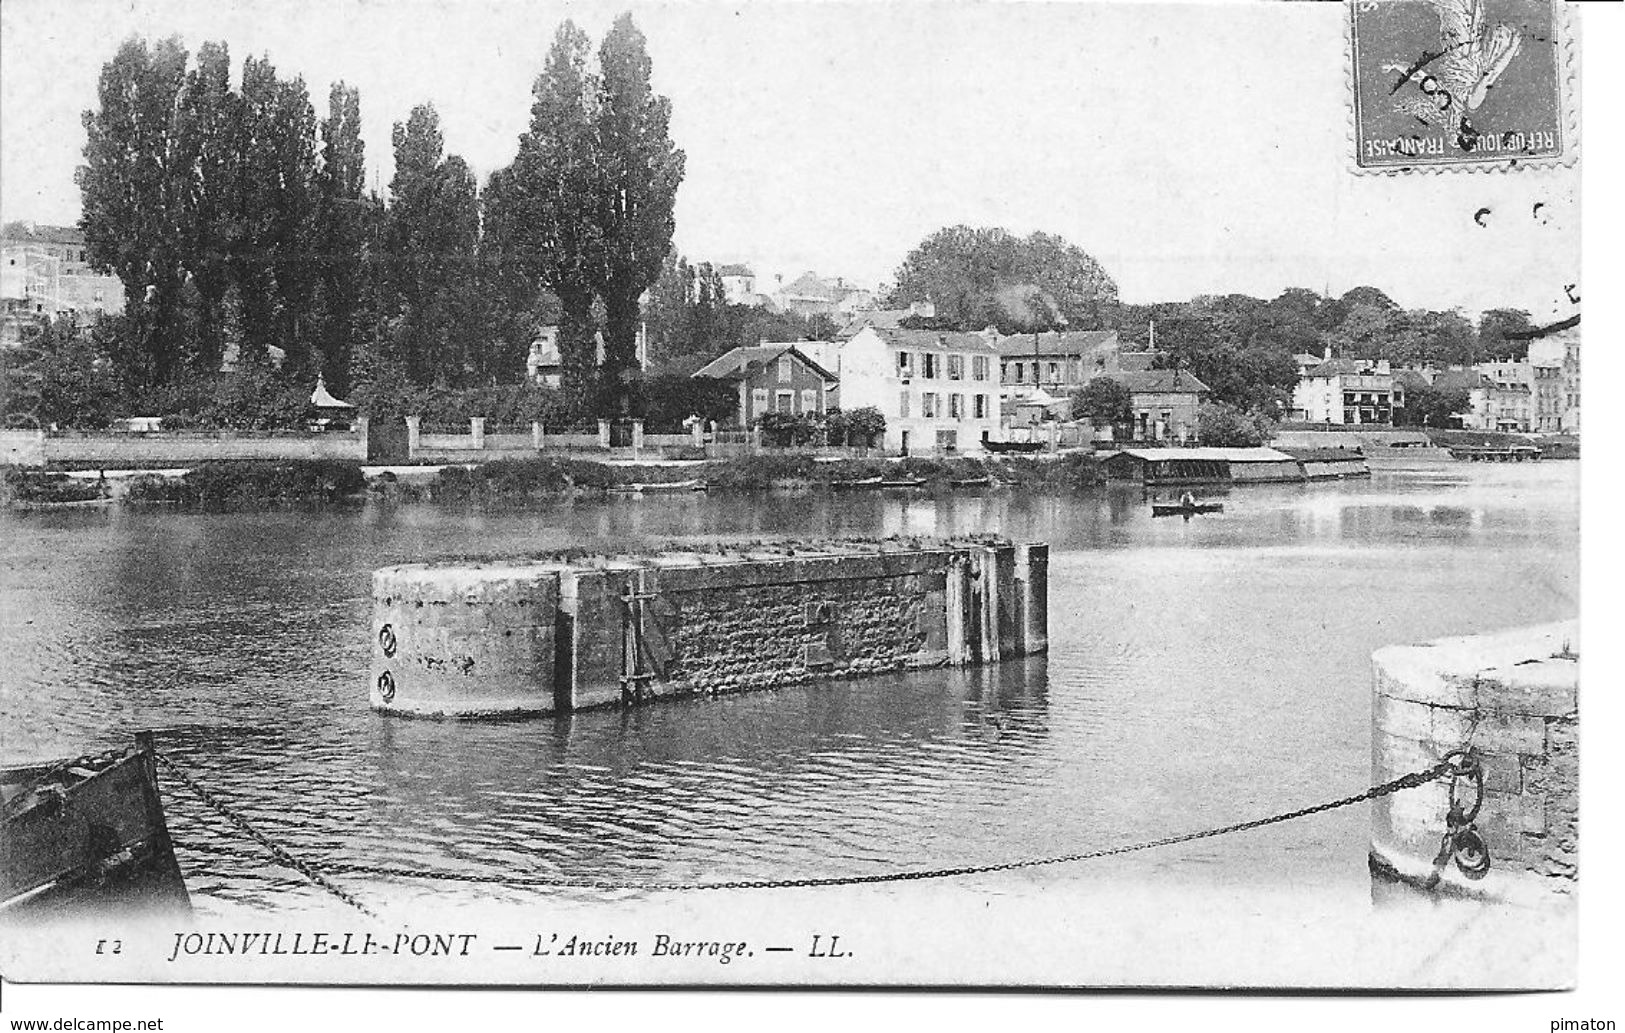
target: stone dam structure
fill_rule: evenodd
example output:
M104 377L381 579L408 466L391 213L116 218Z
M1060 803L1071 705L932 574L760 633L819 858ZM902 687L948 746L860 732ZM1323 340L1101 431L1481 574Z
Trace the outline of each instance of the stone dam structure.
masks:
M1380 649L1374 655L1373 784L1431 766L1454 751L1465 751L1476 765L1476 777L1440 780L1373 801L1370 864L1377 891L1384 885L1408 885L1433 893L1539 906L1571 897L1577 880L1579 622L1571 622ZM1483 865L1462 864L1443 841L1453 801L1482 844Z
M375 710L417 717L472 719L543 715L671 697L731 693L934 666L985 664L1047 652L1048 546L990 538L762 544L633 556L515 559L398 565L374 571L370 699Z

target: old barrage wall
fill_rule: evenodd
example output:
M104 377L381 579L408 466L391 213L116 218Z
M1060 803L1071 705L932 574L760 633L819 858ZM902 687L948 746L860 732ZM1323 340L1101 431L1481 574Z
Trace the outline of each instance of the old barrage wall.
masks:
M369 678L371 703L382 712L414 716L472 718L554 713L668 697L748 691L923 667L988 663L1047 651L1047 546L981 538L764 545L637 556L416 564L384 568L374 574L373 656Z
M1443 639L1419 645L1387 647L1374 653L1373 773L1376 783L1430 766L1456 750L1471 758L1473 774L1439 781L1373 801L1370 863L1379 884L1401 882L1433 892L1533 904L1569 895L1576 883L1578 862L1578 622L1572 621L1487 635ZM1462 865L1443 839L1449 828L1453 794L1458 814L1481 840L1488 861L1481 872Z

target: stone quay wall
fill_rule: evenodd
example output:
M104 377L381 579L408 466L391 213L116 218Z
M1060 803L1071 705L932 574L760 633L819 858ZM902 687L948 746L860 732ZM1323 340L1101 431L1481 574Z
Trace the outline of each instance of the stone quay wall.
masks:
M1578 725L1578 621L1571 621L1489 635L1444 639L1421 645L1389 647L1374 653L1373 778L1378 783L1432 765L1452 750L1469 749L1482 770L1483 804L1473 823L1489 852L1491 868L1479 878L1469 878L1451 860L1438 864L1452 792L1449 778L1373 801L1370 859L1374 878L1419 886L1432 891L1534 905L1571 892L1577 881ZM1470 806L1471 788L1462 780L1457 800Z
M371 701L376 710L414 716L471 718L554 713L662 698L754 690L931 666L988 663L1047 651L1047 547L988 540L830 543L583 561L551 561L399 566L375 572Z
M111 468L126 466L182 466L210 461L247 460L304 460L327 459L365 462L367 458L366 419L358 419L355 429L314 433L291 432L175 431L139 432L73 432L13 431L0 435L0 465L41 466L53 463L92 463Z

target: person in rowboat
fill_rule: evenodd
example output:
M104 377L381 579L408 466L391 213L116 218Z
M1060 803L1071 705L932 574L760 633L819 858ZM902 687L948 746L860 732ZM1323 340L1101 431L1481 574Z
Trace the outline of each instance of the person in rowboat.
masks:
M1193 494L1188 489L1180 496L1179 504L1183 507L1189 509L1197 507L1197 500Z

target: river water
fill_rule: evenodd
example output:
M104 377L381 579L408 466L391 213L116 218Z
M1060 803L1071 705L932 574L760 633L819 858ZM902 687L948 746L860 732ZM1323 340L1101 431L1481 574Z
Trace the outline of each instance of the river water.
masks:
M123 743L133 729L160 728L160 745L231 805L298 854L317 860L434 868L497 880L479 887L379 877L348 877L350 888L406 904L467 894L485 901L534 900L535 890L500 885L513 874L675 882L838 875L997 862L1072 852L1218 825L1344 796L1369 785L1369 653L1385 644L1562 619L1578 612L1578 463L1492 465L1417 460L1378 467L1368 482L1235 488L1221 517L1153 520L1137 490L1077 496L705 496L564 502L505 512L457 511L426 505L214 514L125 509L0 515L0 755L13 762ZM370 570L445 555L725 539L991 531L1052 544L1049 657L972 671L942 671L524 722L468 725L384 718L366 706ZM1356 806L1250 833L1088 863L1145 885L1214 883L1365 896L1367 811ZM201 909L299 908L318 892L260 861L191 850L190 843L253 850L183 791L170 788L168 806L194 900ZM992 893L1016 875L981 878Z

